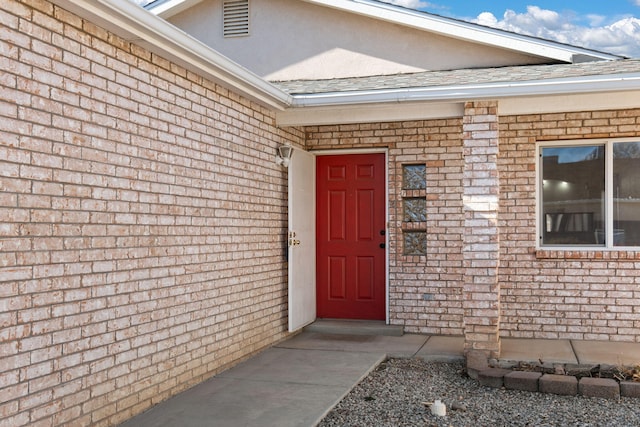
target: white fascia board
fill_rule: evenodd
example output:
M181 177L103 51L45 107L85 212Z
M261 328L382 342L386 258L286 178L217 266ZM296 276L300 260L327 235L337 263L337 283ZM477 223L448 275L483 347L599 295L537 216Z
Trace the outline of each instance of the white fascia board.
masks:
M498 47L569 63L573 63L575 58L581 58L581 62L587 58L594 60L607 60L622 59L621 56L604 53L527 36L521 35L466 22L433 15L429 15L408 9L400 8L392 5L364 0L303 0L307 2L346 11L389 22L435 33L449 37L486 45Z
M570 95L557 95L537 96L510 98L500 100L498 107L498 114L501 116L557 113L575 111L584 111L636 109L640 107L640 89L633 91L621 91L614 94L609 92L574 94Z
M227 88L262 104L280 110L284 109L291 101L291 96L187 34L171 24L127 0L51 0L57 5L108 30L130 42L137 44L202 76L209 78Z
M299 126L368 123L438 119L462 117L464 113L464 102L441 102L435 103L421 102L399 104L395 103L362 105L351 105L327 107L303 108L292 108L276 112L276 125L281 126Z
M486 99L497 99L513 97L568 94L624 91L640 89L640 73L577 77L515 82L501 82L481 84L449 86L425 87L328 93L293 95L292 107L319 107L385 103L420 102L428 101L449 102Z
M201 0L165 0L167 1L160 2L156 5L151 4L144 8L152 13L165 19L169 18L203 1Z

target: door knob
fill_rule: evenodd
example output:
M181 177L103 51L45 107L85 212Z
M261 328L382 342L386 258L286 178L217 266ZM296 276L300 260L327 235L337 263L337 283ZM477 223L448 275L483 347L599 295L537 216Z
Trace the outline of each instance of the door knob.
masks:
M379 246L380 248L384 249L386 248L386 244L384 243L380 243Z

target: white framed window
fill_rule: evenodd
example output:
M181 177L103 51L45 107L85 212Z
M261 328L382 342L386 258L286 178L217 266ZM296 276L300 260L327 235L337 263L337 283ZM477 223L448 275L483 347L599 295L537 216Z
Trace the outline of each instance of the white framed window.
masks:
M593 140L540 143L537 148L538 162L537 206L539 247L599 247L603 248L640 247L640 138L632 139Z

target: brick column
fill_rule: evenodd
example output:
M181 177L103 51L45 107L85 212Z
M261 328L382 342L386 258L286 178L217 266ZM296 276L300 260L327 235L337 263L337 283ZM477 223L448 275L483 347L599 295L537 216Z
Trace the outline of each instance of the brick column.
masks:
M463 245L464 286L463 292L465 352L478 351L489 357L499 357L500 351L499 326L500 314L500 288L498 280L499 254L500 250L498 229L499 181L497 165L498 151L498 127L497 102L493 101L466 102L463 124L464 169L463 182L463 198L465 215Z

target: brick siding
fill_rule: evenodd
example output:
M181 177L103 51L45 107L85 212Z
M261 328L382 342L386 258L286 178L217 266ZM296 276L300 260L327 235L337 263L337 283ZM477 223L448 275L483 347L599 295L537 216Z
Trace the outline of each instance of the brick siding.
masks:
M640 341L639 251L535 251L535 149L537 141L610 137L640 137L640 110L611 111L498 117L495 102L466 103L466 118L282 129L275 126L274 113L42 0L0 2L0 333L0 426L114 425L191 386L286 337L286 172L274 162L276 146L286 142L315 150L387 148L389 179L389 312L391 324L404 325L407 332L466 336L467 348L499 353L498 336ZM403 165L426 164L426 190L403 190ZM403 220L403 197L425 197L426 221L409 223ZM404 255L403 231L424 231L427 235L426 255ZM470 208L477 195L491 196L483 213Z
M465 228L463 237L464 305L464 319L465 351L477 350L489 353L491 357L499 357L500 351L499 331L500 309L500 289L498 277L500 243L498 229L499 201L500 191L497 161L499 149L497 103L494 101L466 102L463 123L464 170L463 189Z
M114 425L286 337L286 265L284 261L286 226L286 171L274 163L276 147L285 142L300 144L305 134L295 129L277 129L270 111L107 32L43 0L24 1L4 0L0 5L0 263L0 426Z
M388 148L389 190L389 275L390 323L404 326L407 332L449 335L463 335L463 301L462 240L464 221L462 198L463 162L462 147L462 119L457 119L441 120L307 127L307 148L311 150ZM426 164L426 191L422 193L411 190L402 190L402 165ZM426 223L403 223L403 196L416 197L426 197L427 205ZM427 256L403 255L403 230L425 230L427 237Z
M503 337L624 341L640 342L640 293L638 289L640 253L624 251L575 251L535 250L535 197L536 141L600 138L640 137L640 109L630 110L588 112L500 117L500 154L499 165L501 173L500 231L501 251L500 261L501 303L501 333Z

